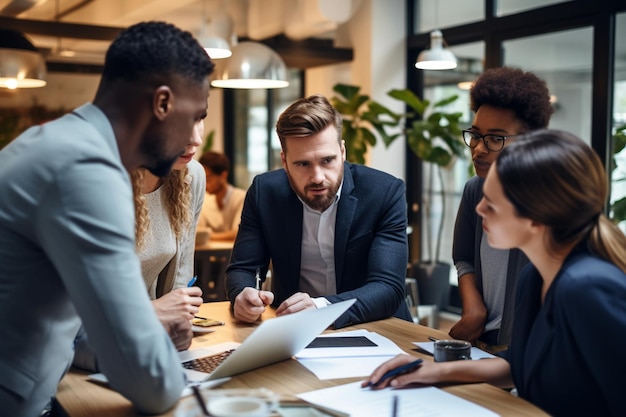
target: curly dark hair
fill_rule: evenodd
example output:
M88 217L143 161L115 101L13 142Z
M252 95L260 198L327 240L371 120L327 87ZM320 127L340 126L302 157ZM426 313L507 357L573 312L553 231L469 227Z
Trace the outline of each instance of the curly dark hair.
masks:
M182 30L171 24L164 22L151 21L136 24L129 27L120 33L110 46L106 54L102 78L108 80L123 79L127 81L135 81L147 78L155 78L160 81L162 77L168 77L175 75L198 82L204 81L214 71L214 64L204 49L190 33Z
M513 110L516 116L525 126L528 131L547 127L553 110L550 100L550 95L545 81L534 74L520 69L508 67L486 69L476 81L470 91L470 109L475 112L484 104L495 107Z

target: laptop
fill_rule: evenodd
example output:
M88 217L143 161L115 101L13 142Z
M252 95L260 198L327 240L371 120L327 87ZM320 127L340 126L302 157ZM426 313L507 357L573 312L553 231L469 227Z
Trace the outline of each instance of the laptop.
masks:
M354 303L357 299L352 299L332 304L322 308L307 310L263 321L241 344L233 343L224 343L205 348L188 351L180 352L181 360L190 381L210 381L225 378L288 359L303 349L330 325Z

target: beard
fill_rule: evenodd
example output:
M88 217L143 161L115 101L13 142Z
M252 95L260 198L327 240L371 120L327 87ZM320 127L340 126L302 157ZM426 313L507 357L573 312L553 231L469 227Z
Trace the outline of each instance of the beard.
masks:
M158 177L163 177L167 176L178 159L184 152L184 150L178 155L171 157L164 156L165 153L162 146L160 146L160 141L155 138L151 139L144 140L141 150L144 157L145 162L142 166L148 170L149 172Z
M298 189L292 179L290 172L286 169L287 176L292 189L304 203L312 209L323 212L330 207L335 200L338 191L343 179L343 163L341 166L341 170L336 182L325 181L319 184L315 184L311 183L306 185L303 192ZM315 195L309 198L306 194L308 190L320 188L321 187L326 187L327 191L325 195Z

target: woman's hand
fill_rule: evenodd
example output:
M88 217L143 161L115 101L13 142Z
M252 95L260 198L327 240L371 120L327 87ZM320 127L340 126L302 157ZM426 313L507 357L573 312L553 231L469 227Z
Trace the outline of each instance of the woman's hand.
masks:
M400 354L379 366L361 385L364 388L372 385L372 389L381 389L388 386L397 387L403 387L407 385L415 383L424 384L434 384L441 381L441 369L443 364L438 363L436 364L428 360L423 361L417 369L413 371L380 381L380 379L386 372L414 361L416 358L406 354Z
M157 299L152 301L152 303L158 318L170 336L178 351L186 349L190 346L193 335L191 322L195 314L199 311L199 306L203 303L202 294L202 290L198 287L188 287L184 288L179 288L168 293Z

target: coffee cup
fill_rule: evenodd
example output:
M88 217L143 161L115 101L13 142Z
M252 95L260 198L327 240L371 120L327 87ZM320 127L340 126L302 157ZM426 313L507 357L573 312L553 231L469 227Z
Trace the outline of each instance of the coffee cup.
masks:
M255 389L214 389L202 390L199 397L193 395L185 398L178 406L174 412L175 417L202 417L206 415L197 401L202 401L208 412L211 416L218 417L268 417L274 415L279 403L279 396L270 390L263 388Z
M436 340L434 343L434 358L435 362L442 362L460 360L466 360L471 359L471 343L461 340Z
M271 411L270 405L263 399L256 397L234 396L226 396L228 397L214 398L208 402L207 409L211 415L217 417L266 417L270 415Z

